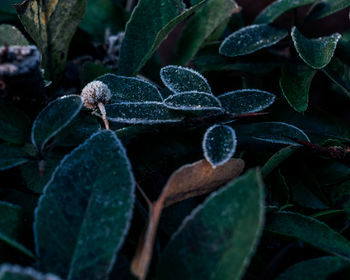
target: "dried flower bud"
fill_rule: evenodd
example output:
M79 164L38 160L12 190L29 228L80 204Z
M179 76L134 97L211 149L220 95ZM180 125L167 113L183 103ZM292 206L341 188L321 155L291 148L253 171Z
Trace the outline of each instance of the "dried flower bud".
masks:
M83 99L85 107L94 110L98 108L98 104L100 103L105 104L111 99L111 94L110 90L107 85L100 81L93 81L86 85L83 89L81 95Z

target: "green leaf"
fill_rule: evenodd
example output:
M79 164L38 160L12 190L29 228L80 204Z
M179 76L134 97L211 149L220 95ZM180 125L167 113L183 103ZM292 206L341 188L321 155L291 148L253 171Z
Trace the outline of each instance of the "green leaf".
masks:
M7 103L0 102L0 139L10 142L14 144L22 145L26 140L29 134L31 122L28 116L22 111L18 109L10 104L5 104Z
M327 256L324 257L302 261L290 267L284 272L277 277L276 280L307 280L311 279L326 280L330 279L331 275L341 270L350 266L350 262L338 257Z
M6 24L1 24L0 27L0 46L4 46L5 44L10 45L19 45L24 46L29 45L29 43L22 33L18 30L15 26Z
M339 59L338 58L334 58L327 66L322 69L322 72L328 76L349 98L350 96L350 66Z
M240 9L236 2L232 0L208 0L203 7L200 8L191 18L184 29L179 40L177 49L178 63L182 65L194 57L200 48L209 37L225 22L235 13L240 11Z
M197 111L208 110L222 110L220 101L213 95L208 93L193 91L185 92L177 93L168 97L164 101L164 105L170 109L179 110Z
M263 201L263 185L259 171L251 170L210 196L204 203L196 208L184 221L167 245L158 262L158 268L157 279L184 279L188 280L197 279L230 279L235 280L241 279L259 239L262 227L264 214Z
M165 86L169 89L175 93L194 91L202 92L211 93L211 89L206 79L199 73L190 68L180 67L182 66L168 65L170 66L163 67L160 72L160 76Z
M176 113L167 108L163 103L157 102L123 102L119 103L106 105L107 118L114 122L126 123L135 124L150 124L159 123L174 122L181 121L183 118Z
M311 4L320 0L276 0L271 4L264 9L256 18L254 21L255 24L271 23L281 15L286 12L292 9Z
M30 267L23 268L23 267L17 265L3 264L0 267L0 280L60 280L60 278L50 273L45 275L41 273Z
M286 123L280 122L259 122L261 123L256 123L248 125L243 126L239 126L238 135L245 135L257 140L274 143L292 145L299 145L291 139L293 138L301 140L310 141L307 135L300 129L295 126Z
M321 0L314 6L312 8L308 16L307 15L307 20L317 20L326 17L344 9L348 8L350 5L350 1L348 0Z
M341 37L342 36L338 33L333 34L327 37L322 37L314 39L309 39L303 36L296 27L293 27L291 34L293 41L295 47L299 55L306 64L313 68L317 69L321 69L325 67L331 60L334 54L337 44Z
M252 25L244 27L228 36L222 43L219 49L219 53L226 56L231 57L246 55L255 52L259 50L276 44L287 36L288 34L287 30L274 27L270 26L266 24L260 25Z
M42 64L45 69L45 75L47 80L57 82L60 78L65 67L68 50L70 42L77 28L85 13L87 0L47 0L43 1L35 0L28 0L15 6L19 17L25 29L36 43L42 55Z
M300 148L299 146L289 146L284 148L283 148L269 158L269 159L263 166L261 172L263 177L266 178L275 169Z
M31 138L32 142L36 147L38 151L43 151L46 143L59 132L70 123L73 119L80 111L82 107L83 103L82 98L76 95L67 95L59 98L51 102L42 110L34 121L31 134Z
M121 47L119 65L119 74L124 75L135 75L145 64L156 50L160 44L166 37L177 25L191 14L202 5L206 1L203 1L192 7L186 10L183 9L183 4L181 0L140 0L133 12L126 26L125 36ZM142 32L139 30L145 30Z
M131 77L118 76L113 74L106 74L95 79L101 81L107 85L111 91L111 100L115 102L134 102L151 101L155 101L162 102L162 97L156 86L145 80L137 78Z
M244 89L242 90L238 90L226 93L219 96L218 97L224 109L229 113L233 114L237 114L252 113L261 111L265 109L271 105L275 100L275 95L268 92L255 89Z
M25 163L29 161L29 157L27 153L24 152L21 148L7 145L3 144L0 144L0 171L8 169Z
M286 63L282 69L282 75L279 81L283 96L284 96L292 108L298 112L305 112L308 106L309 91L313 78L317 71L305 65L301 64L296 64Z
M87 3L86 13L84 17L79 26L80 28L89 33L96 42L103 43L105 40L106 29L110 32L111 35L115 35L119 32L124 30L126 20L126 16L123 11L109 0L89 0Z
M226 125L216 125L209 127L206 132L203 139L202 146L204 155L207 160L214 168L225 163L234 155L236 148L237 143L235 131L230 127Z
M87 62L83 64L82 69L82 77L81 79L83 84L86 84L91 82L101 76L109 73L113 73L113 70L110 69L99 63L89 62Z
M18 242L23 221L23 212L22 208L16 205L1 201L0 202L0 240L15 248L30 258L34 258L34 255L26 248Z
M133 208L135 183L131 171L131 167L122 144L112 131L105 130L95 134L63 159L46 186L35 213L34 233L40 270L54 273L68 280L75 279L106 279L114 262L116 255L122 244L128 230Z
M350 242L341 235L328 226L328 225L313 218L302 215L298 213L288 212L279 212L268 215L266 222L265 229L268 231L291 238L301 240L306 243L323 251L350 260Z

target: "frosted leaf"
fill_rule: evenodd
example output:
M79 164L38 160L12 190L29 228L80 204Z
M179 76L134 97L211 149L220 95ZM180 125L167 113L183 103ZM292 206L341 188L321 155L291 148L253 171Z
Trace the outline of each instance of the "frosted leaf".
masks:
M337 44L341 37L342 36L338 33L333 34L327 37L322 37L314 39L309 39L303 36L296 27L293 27L291 34L293 41L295 47L299 55L304 61L307 64L313 68L320 69L326 66L331 60L334 54Z
M216 97L211 94L201 92L193 91L188 92L184 92L175 94L170 96L164 100L164 105L169 108L176 110L201 111L202 110L222 110L220 101Z
M0 267L0 280L60 280L60 278L50 273L48 274L43 274L30 267L25 267L25 268L18 265L4 264L3 263Z
M287 30L273 27L265 24L260 25L253 25L244 27L228 36L222 43L219 49L219 53L226 56L231 57L239 56L249 54L261 49L271 46L277 43L286 37L288 34Z
M237 143L235 131L231 127L224 125L214 125L207 130L205 134L203 139L202 146L204 153L205 158L209 161L214 168L227 162L233 155L236 149L236 145Z
M260 123L256 123L248 125L241 126L236 130L239 131L239 135L245 135L253 138L259 140L267 142L283 144L292 145L299 145L290 138L293 138L306 141L310 141L307 135L300 129L295 126L286 123L280 122L262 122Z
M8 169L25 163L29 161L29 157L21 148L7 145L4 144L0 144L0 171Z
M239 90L226 93L219 96L218 97L224 109L228 112L232 114L237 114L252 113L261 111L268 107L273 103L275 99L275 95L268 92L256 89L242 89L244 90Z
M130 164L125 151L120 141L112 130L104 130L93 135L64 158L54 172L50 180L46 186L35 211L34 234L39 268L43 271L48 271L54 273L67 280L80 279L106 279L114 263L116 255L122 244L129 228L134 201L134 191L135 185Z
M211 89L206 79L199 73L190 68L186 68L181 66L169 65L170 66L163 67L160 72L160 76L165 86L175 93L194 91L202 92L211 93Z
M264 9L256 18L254 21L255 24L270 23L272 22L284 13L290 10L316 2L317 0L276 0L271 4Z
M111 121L123 123L138 124L149 124L158 123L175 122L180 121L184 118L180 116L180 115L166 107L163 103L159 102L123 102L119 103L110 104L106 106L107 118Z
M34 121L31 133L31 139L33 144L39 151L43 151L46 143L59 132L70 123L73 119L80 111L83 105L83 101L81 97L76 95L67 95L59 98L51 102L42 110Z
M133 77L118 76L113 74L106 74L95 79L101 81L108 86L111 92L111 96L112 102L127 102L155 101L162 102L162 97L156 86L145 80Z

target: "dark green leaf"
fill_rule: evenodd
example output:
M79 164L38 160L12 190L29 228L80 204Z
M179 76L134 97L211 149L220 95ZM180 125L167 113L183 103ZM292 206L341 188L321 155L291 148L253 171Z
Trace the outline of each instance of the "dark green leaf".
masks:
M21 148L12 146L9 146L4 144L0 144L0 171L8 169L25 163L30 160L29 159L28 154L24 152Z
M170 109L181 110L195 111L210 110L222 110L220 101L213 95L208 93L193 91L185 92L177 93L168 97L164 101L164 105Z
M0 46L2 46L6 44L9 45L19 45L24 46L29 45L29 43L22 33L18 30L15 26L6 24L2 24L1 26L0 24Z
M285 38L288 34L287 30L273 27L266 24L260 25L251 25L243 28L235 32L230 35L224 40L220 46L219 51L220 54L231 57L239 56L249 54L255 52L259 50L273 45Z
M268 107L273 103L275 99L275 95L268 92L255 89L242 89L244 90L239 90L226 93L219 96L218 97L221 102L224 109L229 113L233 114L237 114L252 113L261 111Z
M313 78L317 71L305 65L301 64L294 65L290 63L286 63L282 69L282 75L280 79L280 85L283 95L286 99L292 108L298 112L305 112L308 106L309 91Z
M318 69L325 67L331 60L333 56L338 42L341 37L339 33L332 34L331 36L326 37L322 37L314 39L309 39L303 36L296 27L293 27L291 34L293 41L295 47L299 55L304 61L307 64L313 68Z
M313 7L309 14L307 18L309 20L315 20L320 19L347 8L350 6L350 1L348 0L321 0Z
M39 266L41 270L54 273L68 279L106 279L114 262L115 258L128 230L132 212L134 197L134 182L129 162L122 144L113 132L106 130L95 134L62 160L46 187L36 210L34 229L36 244L36 250L39 257Z
M121 9L115 5L109 0L89 0L87 3L87 8L86 13L79 27L90 34L96 42L104 42L107 29L111 35L115 35L118 31L123 31L126 20L125 19L126 17Z
M30 129L31 122L28 116L22 111L11 105L0 102L0 139L16 144L24 144L29 133Z
M119 74L128 76L136 74L148 60L168 34L172 30L182 21L202 5L204 1L201 2L187 10L184 10L182 0L140 0L133 12L130 19L127 24L124 39L121 48L119 66ZM145 30L142 32L139 30Z
M19 250L24 254L34 259L34 255L26 248L18 242L19 234L23 221L23 211L19 206L5 202L0 201L0 240Z
M340 59L336 58L334 58L326 67L322 69L322 72L326 74L340 89L342 89L347 96L350 97L350 66L347 64L343 63Z
M202 92L211 93L211 89L206 79L199 73L190 68L181 67L181 66L170 65L162 68L160 74L162 80L165 86L169 89L175 93L194 91Z
M107 74L95 79L101 81L107 85L111 91L112 98L111 96L112 101L117 102L132 102L155 101L162 102L162 97L156 86L145 80L137 78L131 77L118 76L113 74Z
M270 23L271 23L281 15L286 12L290 10L316 2L317 0L276 0L271 4L264 9L256 18L254 21L255 24Z
M60 280L60 278L52 274L49 274L45 275L37 271L30 267L28 267L24 268L17 265L3 264L0 267L0 280Z
M68 50L70 42L76 30L85 13L87 0L62 0L58 1L54 0L47 1L32 0L28 0L16 6L17 13L23 25L29 34L36 43L42 54L42 64L45 69L45 74L47 79L56 82L60 78L65 67Z
M257 140L265 141L267 142L283 144L292 145L299 145L291 139L296 139L310 141L307 135L303 131L296 127L292 125L286 123L280 122L263 122L259 123L256 123L244 126L240 126L238 135L244 135L249 136Z
M272 156L269 159L263 166L261 172L263 177L265 178L275 169L282 163L299 149L299 146L289 146L284 148L283 148L276 153Z
M169 122L174 122L181 121L182 117L177 114L166 107L163 103L157 102L122 102L120 103L110 104L106 106L107 118L112 121L117 122L123 123L140 124L149 124Z
M311 279L324 280L332 279L329 277L336 272L350 266L350 262L338 257L327 256L319 258L312 259L300 262L290 267L284 272L277 277L276 280L307 280Z
M82 98L76 95L70 95L68 96L64 96L57 99L48 104L40 113L34 121L31 134L31 138L32 142L36 147L39 151L43 151L46 143L59 132L70 123L73 119L80 111L82 107L83 103Z
M225 163L232 157L235 152L237 143L235 131L230 127L226 125L214 125L207 130L204 136L202 145L205 158L207 159L214 168Z
M233 14L240 11L240 9L236 2L232 0L229 1L225 0L208 0L195 14L189 21L185 27L179 40L177 49L178 63L182 65L195 56L197 52L203 44L220 25L226 22L227 25L227 19Z
M289 212L279 212L268 215L266 222L265 229L270 232L273 232L287 237L299 239L312 246L331 254L342 257L346 259L350 259L350 243L348 240L324 223L312 218L297 213Z
M263 184L259 172L252 170L230 183L224 188L213 194L201 205L194 210L191 215L187 217L167 245L159 260L157 279L184 279L188 280L195 279L230 279L235 280L241 279L259 238L262 227L264 214L263 201Z

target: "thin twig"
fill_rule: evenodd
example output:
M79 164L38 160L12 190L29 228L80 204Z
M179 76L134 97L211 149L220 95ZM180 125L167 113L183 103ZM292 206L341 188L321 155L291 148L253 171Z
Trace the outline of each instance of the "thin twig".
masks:
M110 129L108 120L106 114L106 112L104 104L100 102L99 104L98 102L98 107L101 113L103 121L104 121L105 127L108 131Z
M136 183L136 186L139 191L146 202L149 208L150 210L152 206L152 203L145 193L139 185L140 184Z

